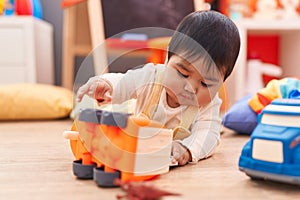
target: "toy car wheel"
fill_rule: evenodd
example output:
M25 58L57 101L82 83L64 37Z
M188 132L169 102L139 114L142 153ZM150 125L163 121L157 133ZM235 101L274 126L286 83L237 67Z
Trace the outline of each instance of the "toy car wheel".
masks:
M87 165L83 164L82 165L82 160L76 160L74 161L73 162L73 173L77 178L82 179L93 179L93 170L96 166L96 164Z
M265 180L261 177L260 177L252 175L246 174L253 180Z
M116 171L117 172L105 172L103 167L101 168L94 168L94 174L93 178L97 185L101 187L118 187L118 186L114 184L114 180L120 178L120 172Z

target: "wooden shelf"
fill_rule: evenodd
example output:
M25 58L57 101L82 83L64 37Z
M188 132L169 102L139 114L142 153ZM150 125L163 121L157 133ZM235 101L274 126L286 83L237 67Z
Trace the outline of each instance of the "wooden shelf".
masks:
M299 57L300 49L300 20L299 19L272 20L265 20L243 19L236 21L235 22L238 27L240 33L241 39L241 47L239 56L232 76L229 78L228 83L229 91L233 91L230 95L230 103L232 104L236 101L246 95L247 71L247 36L250 34L260 35L269 34L275 34L279 36L279 64L283 69L283 77L290 76L300 76L300 55Z

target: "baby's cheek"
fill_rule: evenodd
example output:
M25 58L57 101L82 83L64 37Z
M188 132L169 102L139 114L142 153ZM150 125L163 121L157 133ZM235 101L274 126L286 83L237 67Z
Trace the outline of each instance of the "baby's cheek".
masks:
M167 74L169 75L165 77L163 83L165 87L172 91L172 92L176 94L179 93L176 91L180 91L180 89L184 87L185 81L176 74Z
M208 90L204 91L203 91L197 94L197 97L199 106L204 106L210 103L214 97L216 93L215 92L213 93Z
M207 96L201 96L203 97L198 97L198 102L199 106L204 106L210 103L211 102L211 98Z

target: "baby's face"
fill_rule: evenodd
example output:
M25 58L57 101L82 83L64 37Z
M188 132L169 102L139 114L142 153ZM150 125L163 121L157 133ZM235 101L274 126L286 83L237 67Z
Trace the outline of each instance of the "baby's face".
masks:
M163 83L166 89L167 93L167 101L170 107L177 107L181 105L192 105L200 107L207 105L215 96L219 89L222 84L224 76L216 69L212 70L207 70L207 67L202 65L204 62L200 60L194 64L196 67L180 57L175 55L173 55L168 62L166 72Z

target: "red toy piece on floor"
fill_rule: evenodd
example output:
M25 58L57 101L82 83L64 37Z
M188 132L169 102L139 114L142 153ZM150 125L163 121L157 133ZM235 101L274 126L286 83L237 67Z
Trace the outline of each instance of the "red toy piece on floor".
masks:
M159 199L164 196L179 196L182 194L174 193L162 190L146 184L142 182L134 182L136 183L130 182L126 182L119 180L121 179L116 179L115 181L115 185L119 185L127 194L123 195L117 195L117 199L122 199L126 198L129 200L155 200Z

